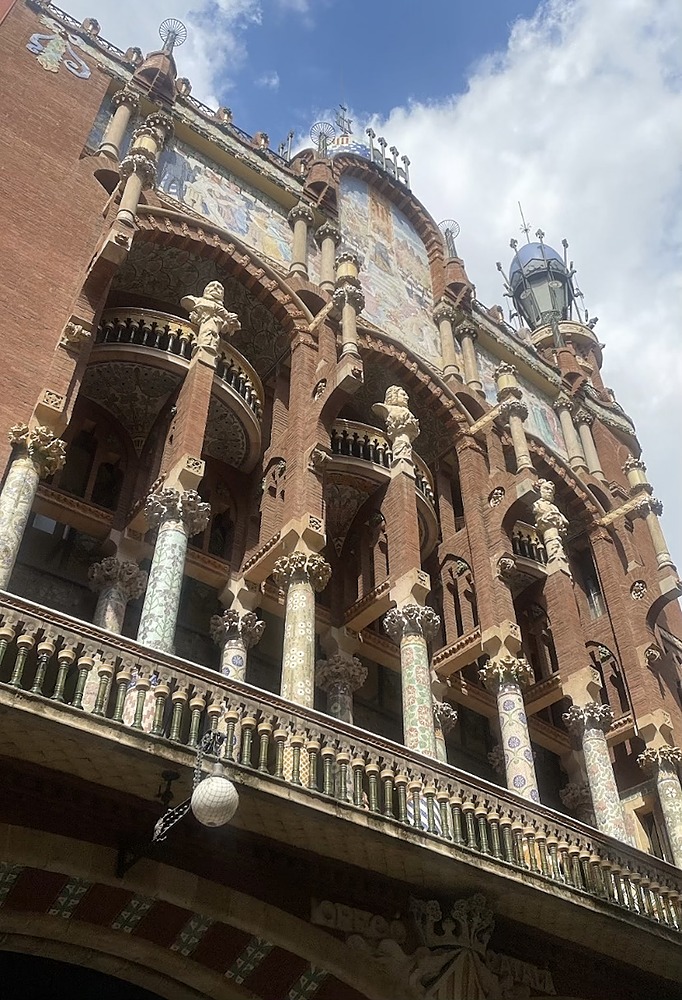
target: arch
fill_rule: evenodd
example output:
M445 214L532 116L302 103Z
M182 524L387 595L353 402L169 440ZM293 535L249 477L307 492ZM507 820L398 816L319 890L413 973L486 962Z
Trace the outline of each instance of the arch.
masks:
M281 325L291 340L297 333L306 331L314 316L303 301L266 262L237 238L205 220L198 220L181 212L163 207L140 206L138 219L139 229L133 240L154 242L161 246L171 246L186 250L189 242L199 256L219 260L229 275L238 279L262 303Z

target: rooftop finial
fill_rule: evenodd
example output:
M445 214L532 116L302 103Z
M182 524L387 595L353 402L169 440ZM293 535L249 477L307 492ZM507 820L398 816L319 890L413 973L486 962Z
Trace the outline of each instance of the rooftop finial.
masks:
M336 115L335 122L343 135L352 135L352 120L347 117L347 112L348 108L342 104L339 104L339 110Z
M456 258L457 256L455 241L460 232L460 226L455 220L444 220L439 223L439 228L442 234L448 258Z
M518 205L522 221L522 225L519 229L525 234L528 245L530 243L530 225L526 222L522 207L519 200Z
M168 55L172 55L173 49L182 45L187 38L187 30L185 25L180 20L173 18L168 18L162 22L159 28L159 34L163 42L163 52Z

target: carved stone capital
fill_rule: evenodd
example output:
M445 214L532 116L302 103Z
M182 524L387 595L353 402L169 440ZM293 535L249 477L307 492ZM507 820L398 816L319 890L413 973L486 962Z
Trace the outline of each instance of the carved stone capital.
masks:
M613 722L613 712L609 705L593 702L583 706L572 705L562 717L570 733L577 738L581 739L585 731L591 729L600 730L605 733L609 730Z
M682 762L682 749L674 746L664 746L657 748L647 748L637 759L639 766L646 772L655 776L660 770L675 773L677 769Z
M323 690L327 692L338 685L342 685L353 691L358 690L365 682L367 675L367 668L357 656L347 656L338 652L327 659L317 661L316 683Z
M216 644L222 646L229 640L240 638L247 649L257 644L262 636L265 628L265 622L258 619L254 612L241 613L233 609L227 609L220 615L213 615L210 620L210 636Z
M578 408L575 413L575 420L577 424L584 424L588 426L592 425L594 421L594 416L586 408Z
M60 439L55 437L54 433L48 428L44 426L37 426L31 429L25 424L16 424L10 428L9 439L11 446L24 451L34 463L41 478L53 475L64 466L66 458L66 444Z
M434 322L438 325L443 321L447 321L452 324L456 323L458 316L456 308L450 303L446 301L440 301L435 307L432 314Z
M433 710L434 722L437 728L444 734L454 729L458 718L458 714L456 710L449 702L434 700L433 705Z
M559 796L566 808L577 814L581 813L592 808L592 800L589 785L583 782L570 782L559 790Z
M307 555L299 550L286 556L279 557L275 562L272 575L277 586L285 591L293 581L308 581L316 592L322 591L327 585L331 577L331 566L318 554Z
M359 270L362 265L362 259L359 253L349 248L345 248L336 255L336 264L337 268L344 263L349 263L355 266L355 268Z
M492 657L484 667L478 671L480 678L486 687L495 693L503 684L516 684L520 687L528 686L534 682L535 678L531 666L524 657L516 657L507 653L502 653L496 657Z
M136 111L139 107L140 103L140 98L138 93L127 88L123 88L114 94L111 100L111 106L115 109L121 106L128 106L132 111Z
M329 239L333 240L335 247L340 244L342 236L339 227L331 221L327 220L317 229L314 236L316 242L320 247L324 240Z
M629 472L637 470L643 473L646 473L646 464L640 459L630 456L626 461L622 467L622 471L627 475Z
M158 136L162 146L165 145L172 136L174 131L174 124L172 118L166 113L161 111L157 111L149 115L145 120L145 126L154 129Z
M515 366L506 362L502 362L494 369L493 376L496 381L505 376L516 377L518 373Z
M572 412L573 408L573 404L570 398L562 392L553 403L553 407L559 414L562 410L566 410Z
M288 212L287 219L291 227L295 226L296 221L302 220L310 227L314 221L314 214L311 208L304 202L300 201Z
M121 561L112 555L90 566L88 572L88 577L91 589L97 592L114 586L127 601L140 597L144 591L147 583L147 573L141 570L134 561Z
M202 501L198 493L192 489L181 493L173 489L164 489L147 497L144 509L144 513L151 529L157 527L166 521L182 521L189 536L202 532L208 524L211 510L210 505Z
M458 325L454 332L457 339L460 340L467 337L471 338L472 342L476 340L478 335L476 327L470 322L464 321Z
M418 635L427 640L432 639L440 625L440 618L433 609L415 604L408 604L399 609L392 609L385 615L384 622L385 629L390 638L399 643L402 638L409 635Z
M527 419L528 415L528 411L527 407L523 401L519 399L512 398L510 399L505 399L500 405L499 411L505 420L509 420L510 416L518 416L522 421Z
M340 311L344 305L350 305L355 309L356 313L360 313L365 305L365 298L361 288L357 287L349 281L343 280L334 290L332 297L333 306L335 310Z
M154 186L156 177L156 164L152 155L148 152L139 148L130 152L121 162L119 166L119 172L122 179L127 180L132 174L136 174L141 177L144 189Z
M74 350L78 350L82 344L91 339L91 333L82 325L69 321L66 324L61 334L59 344L64 347Z

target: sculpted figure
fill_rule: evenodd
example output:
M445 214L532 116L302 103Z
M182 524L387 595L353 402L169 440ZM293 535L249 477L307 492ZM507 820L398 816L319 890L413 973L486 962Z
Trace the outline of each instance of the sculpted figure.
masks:
M401 458L412 460L412 443L419 434L419 421L409 409L409 401L407 393L399 386L394 386L387 388L384 403L377 403L372 406L372 412L384 419L387 435L392 445L393 457L394 461Z
M549 529L556 529L560 535L565 535L569 521L561 512L554 502L555 488L554 484L549 480L541 479L538 482L540 497L533 505L533 512L537 529L543 534Z
M221 336L229 337L240 329L240 323L237 315L228 311L224 305L224 287L219 281L212 281L205 288L202 296L193 296L189 295L182 298L181 304L190 314L190 321L198 327L196 346L216 350Z

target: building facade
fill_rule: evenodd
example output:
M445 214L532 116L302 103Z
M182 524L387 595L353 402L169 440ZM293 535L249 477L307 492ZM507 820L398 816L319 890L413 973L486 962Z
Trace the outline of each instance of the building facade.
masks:
M165 22L159 52L121 51L104 40L94 19L79 23L46 2L18 0L0 7L2 273L5 361L0 372L0 746L4 793L0 815L0 958L22 954L65 980L78 964L114 978L121 995L289 1000L672 997L682 976L682 786L682 624L679 583L631 420L601 380L602 346L577 302L570 269L540 234L515 251L506 280L516 319L480 303L455 247L453 224L437 225L409 188L409 160L370 130L363 139L318 122L312 147L293 155L196 100L175 65L184 28Z

